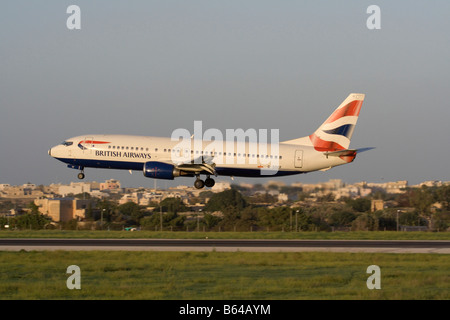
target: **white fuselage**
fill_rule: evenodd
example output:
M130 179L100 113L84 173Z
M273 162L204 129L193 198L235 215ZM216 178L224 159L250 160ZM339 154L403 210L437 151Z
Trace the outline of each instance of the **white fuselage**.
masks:
M352 92L316 130L310 135L278 143L262 143L255 142L255 131L234 130L233 138L224 141L212 139L212 137L223 136L215 131L209 131L208 136L213 141L192 138L185 130L175 130L171 137L179 135L179 139L124 135L83 135L69 139L49 150L51 156L65 163L70 167L81 171L78 175L79 180L84 178L84 167L135 170L142 170L144 176L157 179L173 179L180 176L196 176L194 185L197 189L214 186L215 182L211 176L223 175L228 176L259 177L281 176L297 174L320 170L327 170L335 166L352 162L360 149L348 149L365 95ZM199 137L196 131L194 122L194 136ZM202 180L199 175L206 175L206 180ZM262 134L262 141L267 141Z
M50 155L74 168L81 169L88 167L133 170L142 170L145 162L154 161L172 164L176 166L188 162L193 163L202 157L214 163L217 175L255 177L282 176L309 172L319 170L325 170L348 162L338 157L328 157L322 152L317 151L311 146L285 143L261 145L249 143L238 143L202 141L191 140L184 148L179 148L179 141L174 141L170 138L124 135L84 135L67 139L63 144L55 146L48 151Z

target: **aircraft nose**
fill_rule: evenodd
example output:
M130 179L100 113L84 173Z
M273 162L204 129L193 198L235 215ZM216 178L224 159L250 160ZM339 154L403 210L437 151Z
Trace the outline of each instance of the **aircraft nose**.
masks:
M48 153L51 157L52 156L51 153L52 148L51 147L48 151Z

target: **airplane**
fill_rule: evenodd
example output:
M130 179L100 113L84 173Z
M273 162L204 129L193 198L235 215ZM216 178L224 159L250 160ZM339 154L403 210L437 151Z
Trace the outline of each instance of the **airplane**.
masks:
M295 175L316 171L325 171L337 166L352 162L358 153L374 148L349 149L350 141L366 94L351 93L312 134L299 138L265 145L250 141L213 141L200 140L192 136L182 144L176 138L109 134L87 134L67 139L59 145L53 147L47 152L50 156L67 164L69 168L80 170L78 179L85 179L84 168L122 169L131 171L135 170L142 171L144 176L149 178L173 180L177 177L195 177L194 188L214 187L215 181L213 177L221 176L240 177L259 177ZM200 175L206 175L206 180L201 180Z

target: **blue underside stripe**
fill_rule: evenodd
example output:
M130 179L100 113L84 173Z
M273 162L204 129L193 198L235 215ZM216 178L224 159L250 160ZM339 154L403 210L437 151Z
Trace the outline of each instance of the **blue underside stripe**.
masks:
M78 159L56 158L59 160L72 166L81 167L103 168L110 169L131 170L135 170L142 171L144 163L140 162L114 161L98 160ZM284 176L305 173L300 171L278 171L274 174L270 174L262 175L260 169L228 168L230 167L216 167L216 171L218 175L227 176L257 177L262 177L260 178L275 176Z

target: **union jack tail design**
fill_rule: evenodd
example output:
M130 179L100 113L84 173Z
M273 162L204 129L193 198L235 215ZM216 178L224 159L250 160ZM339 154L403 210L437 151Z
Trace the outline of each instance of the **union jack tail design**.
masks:
M309 138L315 149L322 152L344 150L349 148L350 142L360 111L365 95L352 93L341 104L331 115L314 133L309 136Z

